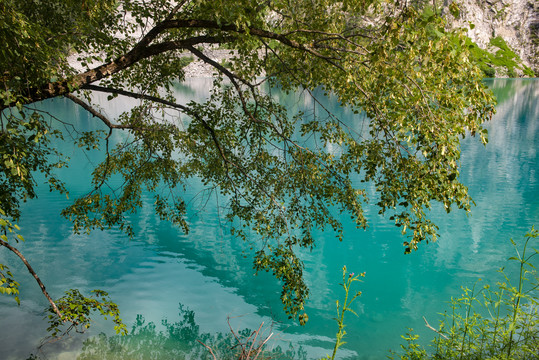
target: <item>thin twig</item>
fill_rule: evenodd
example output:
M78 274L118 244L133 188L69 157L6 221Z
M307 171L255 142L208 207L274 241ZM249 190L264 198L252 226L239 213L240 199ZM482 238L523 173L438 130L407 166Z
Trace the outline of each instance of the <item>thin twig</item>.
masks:
M441 333L441 332L437 330L429 324L425 317L423 315L423 319L425 323L426 327L437 333L445 339L448 340L450 339L445 335Z
M271 332L267 338L262 342L258 348L257 352L254 358L256 360L263 349L264 346L269 340L273 335L273 331L272 334Z
M212 347L210 347L202 342L202 341L197 339L197 341L205 347L211 354L214 360L218 360L217 359L211 348Z

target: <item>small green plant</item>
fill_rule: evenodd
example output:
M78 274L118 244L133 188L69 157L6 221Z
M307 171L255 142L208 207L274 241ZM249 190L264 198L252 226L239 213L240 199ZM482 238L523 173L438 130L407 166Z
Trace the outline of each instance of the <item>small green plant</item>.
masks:
M506 12L509 5L507 4L502 4L502 8L500 10L492 9L496 12L495 13L494 19L499 20L505 20L507 15L507 12Z
M179 63L182 68L187 66L194 61L194 57L192 56L183 56L179 58Z
M353 273L348 274L346 266L343 266L342 273L343 271L343 281L340 285L344 288L345 294L344 302L341 304L337 299L336 303L337 317L335 319L338 324L338 331L336 335L336 341L331 358L328 354L324 359L334 359L339 348L347 342L342 341L346 333L345 329L344 316L347 311L352 313L357 316L358 316L356 312L349 307L355 299L361 295L361 290L352 295L350 293L352 282L361 281L360 278L365 277L365 272L357 275Z
M0 263L0 294L10 295L13 296L15 301L20 305L19 292L19 288L20 284L16 281L8 266ZM25 240L20 234L16 234L16 231L20 229L17 224L11 223L5 216L5 212L0 207L0 247L2 246L12 248L8 243L8 235L12 236L16 242L23 241Z
M418 338L419 340L419 335L413 333L413 329L409 328L407 333L400 337L406 341L406 345L401 345L401 347L405 352L405 354L399 356L396 352L390 351L391 355L395 355L400 357L397 357L402 360L417 360L424 359L428 358L426 350L417 343ZM392 356L388 358L394 359Z
M46 330L51 333L51 337L54 338L67 334L72 330L82 333L90 327L91 323L91 317L92 312L98 312L103 316L106 321L108 316L115 324L115 329L117 334L127 334L127 329L120 316L119 308L115 303L111 301L107 292L100 290L92 290L90 297L83 296L77 289L72 289L66 291L64 296L55 302L63 317L59 317L56 310L51 307L49 309L49 328ZM67 329L63 329L63 325L67 325Z
M493 290L488 284L478 289L479 279L471 289L463 287L463 293L460 297L451 299L450 310L444 314L438 330L431 327L438 335L433 341L434 353L430 354L416 343L419 336L410 333L403 337L408 343L401 346L405 353L399 359L539 359L539 279L532 261L539 253L537 249L530 244L539 237L539 232L532 227L520 246L512 238L511 241L517 255L507 259L518 264L516 278L512 279L504 267L499 270L503 278Z

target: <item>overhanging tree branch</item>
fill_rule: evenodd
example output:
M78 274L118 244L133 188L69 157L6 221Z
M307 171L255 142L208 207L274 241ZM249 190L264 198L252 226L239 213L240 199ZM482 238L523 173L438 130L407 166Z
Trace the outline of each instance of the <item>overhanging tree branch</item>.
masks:
M181 110L186 113L190 113L192 111L189 107L153 96L129 91L123 89L119 89L99 86L97 85L90 84L83 87L84 90L89 90L113 94L121 95L137 99L146 100L153 102L159 103L176 109Z
M236 25L221 25L217 21L200 19L182 20L173 20L167 19L155 26L127 53L110 62L76 75L70 78L48 83L41 87L33 87L26 89L22 92L22 98L0 106L0 111L20 103L26 104L68 94L87 85L108 77L128 68L144 59L168 52L191 48L199 44L217 44L229 42L235 38L226 35L227 33L248 34L261 38L275 40L291 48L304 51L318 58L323 59L338 67L338 64L333 62L339 58L325 55L317 51L311 43L304 44L290 38L285 35L263 29L252 27L241 28ZM200 35L178 40L152 44L155 39L166 31L173 29L201 29L218 30L222 32L221 36Z
M47 299L57 316L61 319L64 317L48 293L43 283L37 274L29 263L19 250L12 246L7 242L0 239L0 245L5 247L11 251L18 256L27 268L30 273L34 278L40 287L42 292Z
M64 215L73 216L75 229L118 226L128 233L132 231L125 214L142 206L142 189L155 191L163 181L173 188L188 177L201 177L205 186L217 187L225 196L234 196L228 216L250 225L264 245L256 257L255 268L273 271L284 283L282 299L287 313L294 315L301 310L308 293L302 277L303 266L293 250L314 246L313 228L333 228L342 240L343 226L328 209L331 204L351 213L357 224L366 226L361 199L366 197L363 185L352 183L355 176L374 182L380 195L379 212L394 211L397 225L414 230L413 241L404 245L413 249L418 241L435 238L437 229L426 219L424 211L435 200L468 209L471 201L463 185L452 181L458 168L459 137L467 129L479 129L492 107L492 98L483 89L474 66L460 60L466 56L466 49L455 46L458 34L444 31L444 24L431 22L413 8L401 9L405 2L373 4L373 13L358 3L316 7L309 1L281 2L276 10L271 2L235 4L235 0L224 0L223 5L237 6L234 11L205 2L182 0L164 2L117 0L111 12L94 12L104 26L85 26L89 14L74 8L75 25L65 29L69 42L48 47L51 19L41 19L28 37L6 37L6 61L0 60L11 71L0 78L2 120L10 121L17 134L11 137L25 150L30 131L15 107L64 95L100 119L110 129L130 129L133 136L120 141L113 155L101 163L92 176L97 201L87 202L80 198ZM276 84L287 91L322 89L356 112L362 111L371 119L361 139L337 119L321 118L314 102L311 120L306 118L302 106L290 108L254 79L263 71L270 86ZM220 72L213 82L210 98L187 103L174 94L173 82L185 76L183 58L188 52ZM92 101L76 94L80 89L138 98L140 103L113 120L100 113ZM64 74L72 72L65 59L65 46L89 54L81 57L95 62L97 52L107 58L106 63L70 76ZM226 43L234 54L230 68L207 54L208 46ZM161 216L178 219L186 214L183 206L171 207L168 202L157 198L156 211ZM124 184L108 193L98 191L113 172L124 178ZM186 122L167 122L171 108L191 118ZM37 114L31 118L38 125L45 121ZM5 159L13 156L13 150L4 148ZM448 149L453 159L440 153L439 148ZM394 209L401 204L407 210L400 215ZM417 151L406 156L400 147ZM4 174L9 177L11 167L6 162ZM19 38L26 47L18 47ZM25 151L31 158L36 152Z
M110 129L129 129L133 127L126 125L118 124L114 124L105 116L83 101L75 96L71 94L66 94L64 96L82 107L89 112L94 116L98 118Z
M77 90L87 85L108 77L128 68L142 60L154 56L167 52L179 50L202 43L210 44L221 43L228 40L219 37L205 36L197 36L182 40L165 42L148 46L146 37L134 47L131 51L115 60L74 76L71 78L45 84L44 86L25 89L22 93L22 97L15 101L9 103L0 105L0 111L7 108L14 106L18 103L28 104L39 101L64 95Z

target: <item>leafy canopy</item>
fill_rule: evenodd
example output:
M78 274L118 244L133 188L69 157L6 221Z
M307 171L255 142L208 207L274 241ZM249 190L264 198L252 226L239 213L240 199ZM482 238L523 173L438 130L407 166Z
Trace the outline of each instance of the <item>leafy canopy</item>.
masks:
M368 226L363 210L370 200L365 188L372 185L378 192L372 203L408 235L405 248L408 253L422 241L436 240L437 228L427 215L432 202L441 202L448 212L454 207L468 211L472 203L465 186L459 182L460 139L470 132L486 143L486 131L481 126L494 112L494 99L481 82L481 73L470 61L464 35L458 30L447 31L441 17L423 12L413 2L374 0L313 1L193 0L148 0L30 1L2 0L0 7L2 50L0 60L2 72L0 194L6 217L18 218L19 201L35 196L33 174L41 170L53 187L62 190L61 180L54 177L54 168L64 162L53 163L50 124L55 118L32 109L33 102L64 95L86 109L109 128L109 133L84 132L77 141L82 147L100 147L107 157L91 174L92 191L72 203L62 214L74 223L77 232L116 227L133 234L127 215L141 207L143 191L152 191L156 213L188 231L185 202L181 195L188 179L200 179L207 188L228 196L228 220L235 222L234 233L251 244L256 271L271 271L284 284L281 296L287 314L307 320L302 310L309 291L302 277L304 266L296 251L315 247L314 229L331 229L342 239L342 226L333 209L347 213L360 229ZM267 90L268 86L290 91L302 90L318 102L312 91L322 89L358 115L369 117L367 130L358 134L325 109L311 114L295 113L277 102ZM188 55L212 67L215 77L208 101L187 103L174 95L173 85L184 79L184 68ZM139 104L115 119L106 118L91 102L90 91L139 99ZM208 51L217 48L229 50L233 58L224 65L212 59ZM129 141L109 147L109 135L114 131L130 132ZM120 176L124 185L114 192L105 187L109 179ZM327 145L338 147L340 151L327 152ZM165 112L180 120L164 118Z

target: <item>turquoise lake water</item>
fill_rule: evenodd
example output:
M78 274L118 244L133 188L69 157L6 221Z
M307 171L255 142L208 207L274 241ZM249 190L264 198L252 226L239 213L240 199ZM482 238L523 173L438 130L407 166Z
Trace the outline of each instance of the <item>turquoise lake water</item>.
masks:
M364 281L356 288L364 293L353 307L359 316L347 316L347 344L338 353L343 359L384 359L389 349L398 350L402 335L411 327L427 341L434 335L424 326L423 315L435 326L450 297L461 294L460 285L471 286L481 277L481 283L495 283L499 278L497 271L513 253L509 238L520 239L534 223L539 228L539 80L498 79L487 81L499 99L497 114L488 125L490 143L485 148L478 139L466 138L462 143L461 181L466 184L477 205L469 217L461 212L446 213L441 207L434 207L432 215L440 229L440 238L436 243L423 244L412 255L404 255L402 243L405 239L387 218L379 217L377 208L365 206L370 223L367 231L359 230L346 221L345 238L340 244L332 233L319 233L315 250L303 254L311 296L306 308L310 320L304 328L287 320L279 300L280 286L268 273L253 277L249 248L231 236L221 208L225 200L213 194L195 197L189 208L190 234L186 235L154 215L150 197L139 213L131 217L137 237L131 241L118 231L96 231L88 235L73 235L69 223L58 215L60 210L71 202L63 196L42 188L37 199L24 204L20 226L27 243L18 245L55 298L71 287L84 293L97 288L107 291L120 307L124 321L135 334L121 339L114 336L111 323L98 320L86 334L73 336L37 349L46 333L47 325L43 310L47 304L37 285L16 258L4 249L0 250L0 263L8 263L21 283L21 307L11 299L0 296L0 359L26 359L31 353L47 359L122 359L182 359L182 351L191 350L197 338L218 347L219 335L229 333L227 318L234 329L257 329L263 321L265 334L274 333L268 347L289 348L308 359L319 357L331 352L336 331L334 301L343 297L339 284L343 264L352 272L367 272ZM71 199L89 190L89 174L102 155L96 152L86 153L68 143L58 145L71 159L72 165L60 173L67 179ZM68 100L53 100L42 105L46 110L84 129L91 129L95 121ZM176 89L187 98L205 98L211 80L194 79ZM291 97L276 93L288 106L307 109L314 106L307 96ZM353 127L360 128L365 120L351 118L351 114L326 99L326 103ZM117 101L104 109L110 117L128 104ZM194 180L186 195L192 197L200 193L203 186ZM190 358L208 354L199 345Z

